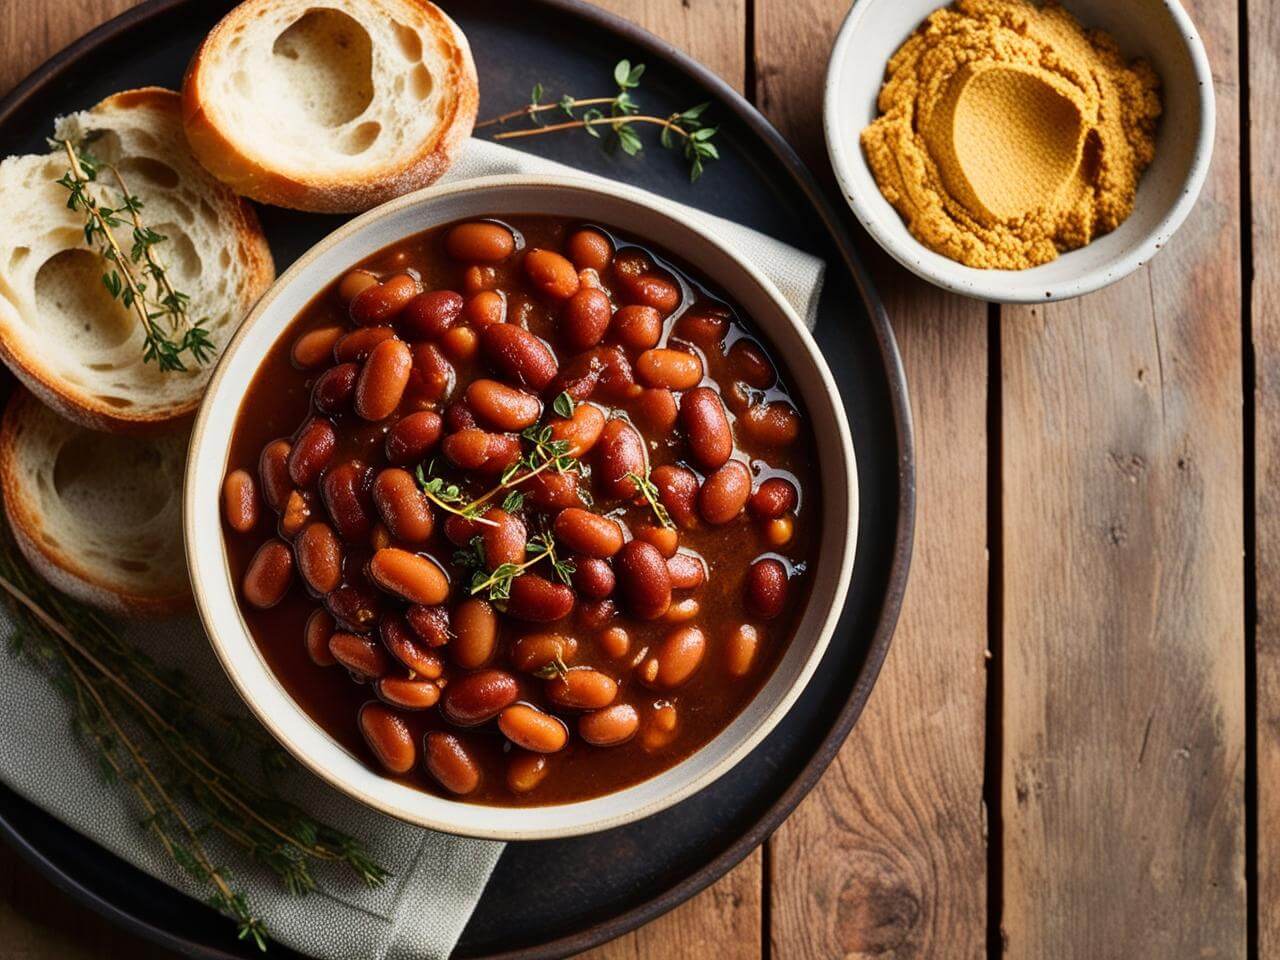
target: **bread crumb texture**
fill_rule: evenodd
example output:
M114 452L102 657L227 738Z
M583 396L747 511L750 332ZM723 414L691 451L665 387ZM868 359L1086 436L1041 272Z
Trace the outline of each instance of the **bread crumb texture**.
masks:
M891 58L878 102L879 116L860 136L865 155L882 192L921 243L954 260L975 268L1024 269L1043 264L1116 228L1133 210L1139 179L1154 158L1156 129L1161 110L1159 77L1145 60L1127 62L1109 34L1086 29L1058 4L1038 6L1028 0L962 0L931 15Z

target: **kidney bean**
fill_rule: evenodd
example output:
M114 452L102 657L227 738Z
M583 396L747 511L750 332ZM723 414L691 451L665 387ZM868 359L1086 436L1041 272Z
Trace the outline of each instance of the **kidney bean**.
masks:
M544 471L524 482L521 486L529 503L536 508L547 512L582 505L583 501L578 492L579 486L578 475L570 473L562 474L551 471Z
M609 345L596 348L594 352L602 366L595 392L603 399L619 402L631 401L642 392L643 388L636 382L632 367L624 351L615 345Z
M423 542L430 537L434 527L434 522L430 503L411 474L401 468L386 468L377 475L372 488L374 502L385 524L394 538L411 543Z
M445 689L441 704L441 712L448 721L458 726L476 726L492 719L516 700L519 694L519 686L514 676L500 669L485 669L465 674L451 681Z
M464 795L474 792L480 784L480 767L469 754L461 740L452 734L431 730L424 737L425 765L428 771L446 790L457 795Z
M457 322L462 312L464 302L462 296L450 290L437 290L421 293L410 300L401 312L395 324L403 336L409 340L437 340Z
M256 488L253 478L246 470L238 469L229 473L224 481L223 492L224 515L227 523L235 532L246 533L258 523L259 506Z
M321 667L332 666L337 662L327 646L335 628L334 620L323 608L316 608L309 616L304 626L304 645L309 657L314 664Z
M361 707L358 714L358 725L368 746L383 767L392 774L403 774L412 769L416 761L416 750L410 729L404 719L382 704L371 701Z
M376 285L367 287L350 302L349 311L352 321L358 326L372 326L386 323L396 316L421 289L421 283L408 274L397 274Z
M678 552L673 556L667 559L667 566L673 589L686 590L696 589L702 586L707 578L705 563L696 553Z
M469 295L495 288L499 281L498 271L491 266L473 265L464 270L463 288L465 293Z
M288 546L278 539L271 539L262 544L255 553L246 570L242 585L243 594L247 602L259 609L268 609L278 604L290 587L293 577L293 556Z
M399 419L387 432L384 444L385 455L389 462L398 465L416 464L424 460L440 439L443 424L440 415L434 411L426 410L409 414Z
M307 524L298 535L294 545L298 569L308 588L317 595L323 595L337 588L342 577L342 550L332 528L326 523L316 521Z
M729 675L735 678L742 678L751 672L760 643L760 633L753 625L743 623L737 626L726 640L724 648L725 665Z
M765 541L773 547L782 547L791 541L794 533L794 522L790 516L784 516L767 521L763 532Z
M700 486L696 475L689 468L673 465L663 465L653 469L650 479L658 489L660 500L676 523L682 528L689 529L697 526L697 498Z
M589 631L601 630L606 624L618 616L617 606L611 598L581 603L578 607L577 621L582 628Z
M679 545L679 535L677 530L646 524L633 528L633 538L652 544L664 558L670 558L675 555Z
M776 372L771 362L757 343L747 338L740 338L733 343L728 352L727 357L730 369L734 377L754 388L763 390L773 386L776 380Z
M527 530L523 522L518 518L499 508L490 508L483 516L494 525L483 525L481 533L485 565L490 570L495 570L503 564L522 564L526 557Z
M662 331L662 315L651 306L633 304L619 308L614 315L612 323L612 336L625 347L638 351L648 350L656 346L660 339Z
M649 715L641 734L641 746L648 752L655 752L669 746L675 739L678 729L678 717L676 707L669 703L661 703Z
M739 460L730 460L707 477L702 484L698 501L699 513L706 522L713 525L723 525L735 519L743 510L751 493L751 474L749 468Z
M342 629L356 633L363 633L372 629L378 620L381 604L381 597L372 588L361 585L344 584L325 596L324 601L325 609Z
M408 345L401 340L384 340L374 348L365 362L357 381L354 398L354 407L357 414L365 420L379 421L391 415L399 404L408 383L413 362L413 356Z
M762 619L768 620L777 617L785 607L788 589L788 574L786 568L779 560L772 558L763 558L754 562L748 570L746 580L746 607L755 615Z
M291 350L291 360L294 366L302 370L316 369L327 364L336 343L345 333L345 328L340 326L327 326L307 331L295 340Z
M391 665L384 649L367 637L342 631L332 633L329 642L329 649L336 662L344 667L360 682L375 680L388 672Z
M393 545L391 534L385 524L378 522L374 526L370 538L370 543L374 551L382 549Z
M621 285L629 302L653 307L665 316L671 314L679 307L681 300L681 293L679 285L667 276L659 273L647 273L633 279L629 278L622 280Z
M614 419L606 423L595 451L596 467L595 479L598 491L604 496L617 499L630 499L637 495L638 487L628 474L644 477L647 473L647 450L643 439L630 423L621 419Z
M465 669L476 669L485 665L492 659L496 648L498 624L496 614L488 602L479 598L467 598L454 608L451 620L456 637L449 647L456 664Z
M498 726L504 736L514 744L532 752L546 754L559 752L568 742L568 731L563 721L553 715L546 713L527 703L517 703L503 709L498 718Z
M604 708L614 700L617 692L617 683L606 674L589 667L577 667L567 671L563 676L557 676L548 681L546 691L548 698L558 705L574 709L593 710Z
M281 512L293 487L289 474L288 460L292 445L286 440L278 439L267 444L260 455L258 469L263 495L268 505L277 513Z
M377 345L394 337L394 329L389 326L374 326L360 328L350 332L337 341L334 348L334 358L339 363L357 362L365 360Z
M517 750L513 752L508 762L506 781L509 788L516 793L527 793L537 788L549 772L550 767L544 755Z
M478 422L474 414L463 401L455 401L447 406L445 410L444 425L449 432L455 432L465 429L478 427Z
M515 619L531 622L553 622L568 616L572 611L574 604L574 591L562 583L554 583L536 574L525 573L513 579L506 610L507 615Z
M668 348L654 348L645 351L638 357L635 368L636 373L640 380L651 387L662 387L671 390L688 390L697 385L703 378L703 366L700 358L694 353Z
M311 391L311 400L316 409L327 414L336 414L344 412L350 407L360 369L357 363L342 363L328 369L317 378Z
M580 270L590 269L601 273L607 269L613 257L612 245L606 236L597 230L585 228L576 231L569 236L566 242L566 250L575 267Z
M569 298L562 309L559 330L561 338L571 350L580 351L593 347L603 340L612 318L613 308L608 296L601 289L583 288Z
M616 576L606 560L590 557L576 557L572 558L575 565L575 571L572 578L574 588L583 596L590 599L602 599L611 595L616 585Z
M583 403L594 395L605 367L604 362L599 350L594 350L572 357L565 366L561 368L547 392L552 395L566 393L575 401Z
M405 611L404 618L415 635L430 647L444 646L450 641L452 634L451 616L447 607L443 605L427 606L416 604L409 606Z
M311 519L313 511L310 492L292 490L287 498L284 510L281 515L278 527L280 533L287 538L293 539Z
M718 468L728 460L733 450L733 435L720 398L715 391L707 387L697 387L682 394L680 405L680 423L684 431L694 460L702 467L708 469Z
M440 340L440 347L445 356L455 363L467 363L474 359L479 349L479 336L474 328L463 326L456 326L447 331Z
M633 705L622 703L582 715L578 721L578 731L583 740L593 745L604 747L619 745L628 741L636 734L639 726L639 716Z
M682 685L689 680L701 665L706 651L706 637L702 630L694 626L681 626L671 631L658 646L650 658L640 665L639 674L642 680L654 686L664 689L673 689Z
M338 285L338 296L343 302L348 304L362 291L377 284L379 279L371 272L361 269L356 269L345 274Z
M528 634L518 639L512 646L510 654L512 663L517 669L533 674L558 658L565 663L570 663L576 654L579 642L572 636L549 633Z
M545 343L527 330L509 323L500 323L485 327L481 332L481 351L490 368L501 377L517 386L524 387L540 392L554 379L558 370L556 359Z
M498 263L509 257L515 250L515 239L510 229L498 223L485 221L473 221L459 224L451 229L445 239L445 249L449 255L458 260L471 263Z
M636 247L629 247L617 252L613 266L614 272L620 280L625 279L634 279L653 269L653 263L646 253Z
M606 559L614 555L622 548L624 540L622 528L615 520L575 507L560 511L553 524L553 531L557 539L572 551L591 557Z
M490 379L476 379L466 388L466 400L469 407L481 420L491 427L505 431L518 431L533 425L540 419L542 411L542 403L537 397L524 391Z
M374 689L379 698L392 706L406 710L421 710L428 709L436 705L440 698L440 687L431 681L399 677L385 676L375 682Z
M443 673L443 663L438 653L419 642L415 634L408 625L406 618L393 615L383 617L379 623L379 634L383 647L402 665L416 675L429 680L439 679Z
M635 400L633 412L636 421L652 435L664 435L670 433L677 422L678 412L677 402L671 390L664 388L646 388Z
M691 597L673 601L663 618L666 623L684 623L697 616L701 608L699 602Z
M446 538L456 546L469 546L472 539L480 534L482 525L471 519L451 513L445 516L444 530Z
M799 415L793 406L783 401L757 404L747 409L739 421L748 436L760 444L773 447L781 447L790 445L795 441L799 433Z
M476 470L486 463L489 456L491 434L478 428L465 428L445 437L442 445L442 449L446 457L457 466L465 470Z
M481 290L465 302L463 311L464 320L476 329L482 329L492 324L504 322L507 308L505 295L491 290Z
M622 626L613 626L602 631L597 639L598 644L602 652L607 656L613 659L620 659L626 656L630 649L631 639L629 632Z
M580 282L576 270L571 262L559 253L534 247L526 253L523 265L526 276L536 289L549 298L563 300L572 296L580 289Z
M615 568L619 587L628 607L637 618L644 620L654 620L664 615L671 603L671 580L665 560L654 545L638 540L632 540L625 545L616 557Z
M603 412L598 408L588 403L576 403L571 418L556 418L551 422L552 440L568 442L568 455L580 458L589 452L599 440L606 422Z
M287 460L287 466L291 482L299 488L308 488L315 484L332 459L337 443L337 435L332 423L324 418L311 418L301 427L291 448Z
M367 539L372 528L372 503L369 490L373 474L371 468L359 461L350 460L328 469L321 478L320 490L326 508L340 536L348 542L363 541Z
M677 322L674 331L677 336L694 344L708 353L719 353L732 317L731 312L721 304L697 304L684 313Z
M448 577L432 558L397 548L385 548L376 552L369 564L369 575L378 586L411 602L429 606L442 603L448 595L449 585Z
M763 519L772 519L780 517L794 509L798 501L797 491L791 482L781 477L770 477L762 482L749 501L749 509L755 517Z

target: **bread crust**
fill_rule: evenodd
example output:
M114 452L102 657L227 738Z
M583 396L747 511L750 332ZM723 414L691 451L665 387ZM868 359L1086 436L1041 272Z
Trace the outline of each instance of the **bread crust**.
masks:
M75 558L48 542L40 533L43 528L39 509L26 490L17 463L17 429L32 408L40 402L38 398L18 388L10 398L0 419L0 491L13 536L20 551L39 576L66 594L102 610L128 617L159 617L179 613L192 607L192 595L189 589L177 593L142 594L126 590L102 577L100 573L77 562Z
M479 104L478 76L468 43L460 28L430 0L397 0L425 15L435 36L446 38L450 49L449 74L443 83L450 92L448 114L406 163L370 169L360 180L343 173L330 176L295 176L271 167L270 161L243 149L218 122L216 104L208 93L205 69L213 54L240 22L252 16L257 9L271 5L275 0L246 0L224 17L203 39L186 71L182 91L183 122L189 144L199 161L216 177L237 193L262 203L316 213L356 213L435 182L447 170L472 132Z

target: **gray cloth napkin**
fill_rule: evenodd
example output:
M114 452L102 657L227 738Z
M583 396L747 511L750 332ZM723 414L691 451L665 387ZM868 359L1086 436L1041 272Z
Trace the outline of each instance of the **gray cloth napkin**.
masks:
M235 867L235 881L277 942L322 960L447 958L473 911L504 844L454 837L407 825L351 801L299 767L283 778L284 790L313 815L362 839L377 860L394 874L382 888L367 889L342 867L321 866L315 872L321 888L303 899L286 895L273 876L210 838L209 846L221 862ZM66 706L44 676L24 660L10 659L0 669L0 779L26 798L128 862L192 896L206 895L173 864L139 823L140 813L125 790L101 783L92 751L72 739ZM689 218L703 222L768 275L811 328L825 269L821 261L753 230L689 209ZM126 636L164 665L181 668L213 706L244 711L206 641L198 621L193 617L123 626ZM587 176L565 166L489 142L473 140L444 179L451 181L502 173L559 173ZM0 633L11 630L7 617L0 612Z

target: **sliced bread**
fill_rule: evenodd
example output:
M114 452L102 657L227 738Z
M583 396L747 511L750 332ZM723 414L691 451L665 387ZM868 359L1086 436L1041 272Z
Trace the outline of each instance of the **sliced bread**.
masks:
M156 430L195 411L213 366L185 361L188 372L161 372L156 362L143 363L143 332L138 318L103 287L105 264L95 248L85 245L83 212L67 209L68 190L56 182L68 172L69 160L61 148L47 154L10 157L0 164L0 203L7 225L0 233L0 357L34 393L65 416L96 430ZM189 295L191 319L207 318L207 328L216 349L226 344L251 306L275 278L271 255L252 208L208 174L185 145L177 92L150 87L113 95L88 111L60 118L54 135L77 142L90 138L85 150L118 168L131 192L143 200L143 223L168 238L154 248L175 289ZM132 227L127 222L113 231L126 254L130 252ZM118 206L118 194L102 193L101 203ZM104 172L101 181L114 185Z
M188 140L203 164L237 193L265 203L314 212L356 212L432 183L441 176L471 132L478 105L478 82L468 43L456 24L429 0L330 0L320 7L308 0L247 0L228 13L204 39L187 71L183 89L183 111Z
M187 430L149 437L120 436L85 429L60 417L25 390L17 389L8 401L0 427L0 482L6 513L19 548L40 575L65 593L102 609L124 615L159 615L183 609L191 600L182 547L181 496Z

